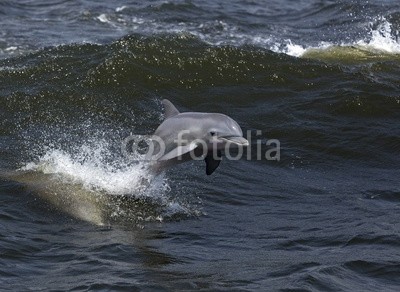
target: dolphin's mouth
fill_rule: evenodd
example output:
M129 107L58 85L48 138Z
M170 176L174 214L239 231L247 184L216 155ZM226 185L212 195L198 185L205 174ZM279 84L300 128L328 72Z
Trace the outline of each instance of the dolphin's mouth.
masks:
M225 136L223 137L217 137L221 140L225 142L227 142L240 146L249 146L249 144L248 140L243 137L239 136Z

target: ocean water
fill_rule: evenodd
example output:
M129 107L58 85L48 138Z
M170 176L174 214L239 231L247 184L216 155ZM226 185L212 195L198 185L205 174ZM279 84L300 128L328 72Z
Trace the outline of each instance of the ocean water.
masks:
M0 286L2 291L171 291L179 290L226 291L400 291L400 124L400 1L276 1L108 1L40 1L25 0L0 2ZM194 161L179 165L158 176L151 175L138 153L134 158L125 156L121 146L129 135L151 135L164 118L161 102L165 97L170 100L182 111L219 112L233 117L251 139L250 154L237 161L224 159L212 177L206 175L204 161ZM264 153L271 149L265 142L275 139L280 143L280 160L257 159L257 151Z

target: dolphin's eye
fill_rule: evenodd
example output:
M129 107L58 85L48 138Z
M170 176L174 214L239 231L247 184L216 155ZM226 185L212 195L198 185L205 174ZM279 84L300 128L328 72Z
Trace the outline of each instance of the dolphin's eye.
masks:
M210 132L211 136L215 136L216 133L213 131Z

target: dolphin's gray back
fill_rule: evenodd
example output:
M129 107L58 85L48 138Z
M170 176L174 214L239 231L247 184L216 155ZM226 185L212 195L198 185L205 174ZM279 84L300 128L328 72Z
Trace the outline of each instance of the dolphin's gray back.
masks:
M188 131L181 137L188 140L193 140L199 138L199 135L202 130L202 128L199 121L207 114L203 113L192 113L188 112L176 115L165 120L156 130L154 135L162 139L166 147L165 152L168 153L176 145L175 140L177 140L179 136L179 133L183 133L183 131ZM156 153L159 151L156 149Z

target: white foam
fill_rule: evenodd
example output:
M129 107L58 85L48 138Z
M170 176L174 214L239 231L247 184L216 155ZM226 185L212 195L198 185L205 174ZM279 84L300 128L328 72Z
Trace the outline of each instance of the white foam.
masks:
M127 6L120 6L122 7L118 7L114 10L117 12L120 12L127 8Z
M137 195L139 190L143 187L143 179L151 180L151 175L142 163L131 165L127 164L107 163L102 159L105 151L104 147L93 148L85 145L80 148L80 154L76 155L59 149L49 149L44 155L40 157L38 162L31 162L21 169L26 170L40 171L47 174L57 174L61 175L67 180L72 180L81 184L88 189L105 192L109 194L120 195L132 194Z
M400 45L393 36L392 26L389 21L382 17L375 18L373 22L369 24L371 28L362 38L351 42L321 42L312 45L289 39L279 39L279 36L271 35L253 34L243 33L240 28L226 21L210 21L202 23L189 22L173 24L169 23L161 23L153 19L132 16L125 22L129 27L149 34L160 33L176 33L180 34L184 33L191 34L199 38L208 44L217 46L226 45L240 46L250 44L268 49L278 53L281 53L296 57L301 57L310 50L324 50L333 47L358 47L376 53L380 53L400 54ZM104 13L97 18L102 22L112 23L112 18L108 18ZM126 8L124 5L115 9L119 12ZM376 28L372 28L375 23L379 24Z
M72 151L66 151L54 148L50 148L34 162L30 162L20 169L21 171L36 172L55 175L48 178L51 186L52 179L57 182L56 186L64 185L61 190L54 189L54 194L63 194L63 190L69 190L69 186L79 185L83 191L78 191L71 196L67 196L67 202L72 202L78 206L78 210L66 211L77 217L100 225L108 221L109 217L103 217L102 210L107 209L111 212L110 218L116 219L121 218L130 219L149 221L161 221L179 214L201 216L201 212L187 200L187 195L180 198L170 196L171 188L164 172L155 176L148 170L145 162L131 164L132 160L115 157L115 161L107 162L102 158L110 155L108 144L100 141L97 146L89 145L84 145ZM150 211L143 209L137 214L130 213L119 205L118 200L114 202L113 198L120 196L151 199L161 209ZM100 194L105 195L106 201L102 199L101 201L88 199L87 194L93 195ZM68 209L69 204L64 205L60 206ZM49 197L50 201L54 201L54 197ZM151 212L157 211L156 216ZM86 188L90 193L84 192ZM142 218L144 213L147 217Z
M394 37L393 38L392 25L384 18L381 19L382 23L375 29L371 30L371 39L368 41L361 40L356 43L359 46L367 49L390 54L400 54L400 45Z
M135 24L143 24L147 21L145 19L138 17L134 17L136 16L132 17L132 22Z
M400 54L400 44L393 35L392 26L385 18L378 19L381 23L374 29L371 28L369 37L349 43L341 43L337 44L328 42L321 42L316 46L304 46L295 44L290 40L286 40L286 44L282 45L276 44L268 48L274 51L296 57L302 57L307 51L314 50L324 50L333 47L355 47L375 53L394 54Z
M284 52L284 53L292 56L299 57L303 55L306 51L306 50L303 46L295 44L294 44L289 40L288 39L288 44L286 45L286 49Z
M97 18L100 22L105 23L110 23L110 21L107 16L106 14L102 14L97 17Z
M4 50L7 51L15 51L19 48L16 46L11 46L9 47L8 47Z

